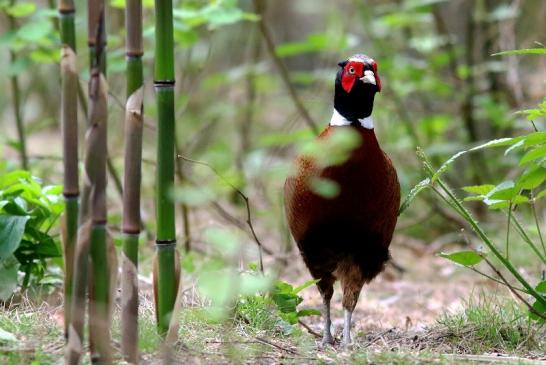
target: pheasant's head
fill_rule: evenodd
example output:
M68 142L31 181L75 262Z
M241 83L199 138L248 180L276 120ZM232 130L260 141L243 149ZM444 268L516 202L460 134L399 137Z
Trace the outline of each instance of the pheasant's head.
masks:
M337 64L342 68L337 73L335 83L335 91L334 106L336 111L346 120L350 122L356 122L371 115L375 94L381 91L381 81L378 72L377 62L373 59L363 54L357 54Z

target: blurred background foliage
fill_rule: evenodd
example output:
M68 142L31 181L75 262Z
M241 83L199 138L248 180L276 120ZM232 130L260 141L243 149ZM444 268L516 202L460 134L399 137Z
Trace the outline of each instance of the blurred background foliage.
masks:
M283 273L297 254L286 225L282 203L282 187L295 153L314 137L308 120L323 129L332 114L333 86L337 62L355 53L365 53L377 60L383 88L375 101L374 117L378 138L396 166L404 195L425 175L415 151L420 146L436 166L455 153L493 138L510 137L533 131L533 125L518 110L534 108L545 99L546 57L519 56L491 57L493 53L509 49L541 47L546 40L546 3L541 0L349 0L331 1L175 0L176 109L177 181L172 196L178 203L178 244L193 252L182 257L186 272L214 270L221 262L243 267L258 260L255 240L249 228L254 228L264 248L266 267ZM4 60L0 65L0 119L3 132L0 136L0 175L23 167L42 179L45 185L57 185L62 179L61 148L59 124L59 36L54 1L4 0L0 2L0 54ZM109 227L118 237L121 218L121 195L114 177L121 174L122 165L125 80L123 0L111 0L107 9L109 106L109 153L112 164L109 191ZM145 126L144 130L142 215L145 227L141 268L149 273L154 227L153 205L156 107L153 96L153 0L144 0ZM465 223L429 192L422 193L399 221L395 243L416 239L439 248L445 243L465 242L459 231ZM457 160L445 180L462 194L462 186L499 182L517 173L519 156L489 150ZM88 78L85 9L85 1L76 1L78 62L82 90L85 94ZM505 223L505 217L491 216L481 203L469 203L476 216L493 232ZM245 200L233 190L235 186L249 199L253 227L248 226ZM255 284L250 280L240 292L269 285L270 279ZM204 289L219 277L201 274ZM59 225L47 232L59 246ZM85 113L80 108L80 130L83 138L86 122ZM322 185L317 188L325 194L335 193L334 188ZM534 120L537 130L545 130L544 118ZM545 206L537 205L543 226ZM224 293L211 292L224 304Z

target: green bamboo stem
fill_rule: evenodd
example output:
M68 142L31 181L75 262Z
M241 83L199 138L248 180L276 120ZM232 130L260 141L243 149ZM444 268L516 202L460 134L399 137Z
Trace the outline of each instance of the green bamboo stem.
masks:
M78 233L77 244L74 257L74 267L78 269L74 273L72 294L73 293L71 313L71 323L68 332L68 338L66 352L66 363L72 365L76 365L80 363L83 352L84 333L83 333L86 308L86 293L88 277L89 245L91 222L89 221L80 227Z
M110 310L111 270L117 270L109 265L114 263L109 259L106 225L107 221L106 194L107 174L107 87L105 79L105 55L106 39L104 14L105 6L104 1L88 1L88 33L92 67L89 85L89 126L86 140L87 144L85 163L85 173L91 189L89 206L90 210L89 216L92 223L90 238L90 250L91 270L89 324L89 337L92 362L96 364L110 364L112 360L112 355L110 331L111 319Z
M74 251L76 245L78 221L79 190L78 181L78 136L77 113L77 75L75 66L76 58L72 48L64 46L62 50L61 67L62 86L61 99L61 126L63 138L63 149L64 183L63 193L65 201L64 226L62 239L65 257L65 284L64 288L65 308L65 336L67 336L70 323L70 316L71 306Z
M155 85L158 115L157 144L156 193L156 206L157 228L156 245L157 263L158 267L154 280L156 284L156 309L158 321L158 332L164 336L167 332L176 297L177 287L176 282L177 278L175 266L175 247L176 243L175 230L175 210L173 201L169 198L169 192L174 182L174 159L175 155L174 134L175 130L174 125L175 118L174 111L174 48L173 33L172 0L155 0L156 17L155 38Z
M75 15L75 8L72 0L59 0L58 9L60 21L60 35L63 46L61 53L61 78L62 82L61 105L61 125L63 140L64 187L63 192L65 203L64 224L62 237L64 252L65 271L64 290L64 311L65 315L64 322L65 338L68 339L69 328L71 324L72 303L73 299L74 253L77 243L79 196L78 153L78 124L77 116L78 102L76 93L79 86L76 67L76 44L74 19Z
M26 147L26 137L21 109L21 95L19 81L17 75L10 76L11 93L12 91L13 110L19 142L19 151L21 163L21 167L26 170L28 170L28 157ZM15 32L18 28L17 23L15 18L7 14L8 21L8 27L11 32ZM10 63L12 64L16 62L17 57L15 51L10 50ZM16 3L16 0L10 0L9 5L13 7Z
M141 225L140 206L141 171L142 149L143 117L143 80L142 57L143 53L142 38L142 0L128 0L125 9L126 45L127 69L127 98L125 120L125 166L123 192L123 257L121 287L122 300L121 304L122 340L121 344L123 357L127 362L136 364L138 360L138 248Z

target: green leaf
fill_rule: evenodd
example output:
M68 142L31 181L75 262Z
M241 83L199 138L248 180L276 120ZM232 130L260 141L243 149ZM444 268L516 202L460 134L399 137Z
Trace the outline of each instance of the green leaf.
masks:
M532 306L533 309L544 316L546 316L546 306L541 302L537 300L536 300L534 304ZM546 323L545 319L530 311L529 310L529 315L530 319L534 320L542 324Z
M17 3L7 8L6 11L10 16L15 17L25 17L30 15L35 12L36 8L36 4L32 3L20 2L22 3Z
M519 177L516 185L518 189L525 189L530 190L535 188L541 185L546 179L546 168L542 167L543 166L538 166L526 172Z
M527 152L520 160L519 164L522 165L526 164L530 162L546 156L546 145L537 148L535 148Z
M298 310L297 315L298 317L313 316L319 316L321 315L321 311L316 309L304 309L299 311Z
M293 290L294 293L298 293L307 288L319 282L321 280L319 279L313 279L315 280L310 280L297 287Z
M487 194L487 198L493 200L511 200L517 193L514 182L510 180L509 181L505 181L501 183L496 186Z
M11 255L5 259L0 260L0 278L2 278L0 281L0 300L6 301L10 298L17 287L18 280L17 279L19 264L16 258L12 255Z
M515 55L521 55L536 54L540 55L542 54L546 54L546 48L533 48L529 49L523 49L504 51L492 54L492 56L496 56Z
M530 147L539 144L546 143L546 132L535 132L528 134L523 140L525 148L526 147Z
M1 328L0 329L0 342L13 342L17 341L17 339L15 335Z
M509 146L521 140L521 138L499 138L501 139L492 140L480 145L474 147L468 150L461 151L454 155L445 162L432 176L431 181L434 182L460 157L467 153L489 148L505 146Z
M20 244L24 233L26 223L30 217L26 216L0 215L0 260L3 260L13 254Z
M18 36L23 40L34 43L49 35L52 30L52 26L50 22L46 20L41 20L39 21L29 22L22 26L18 31Z
M489 184L485 184L483 185L466 186L462 188L465 192L466 192L478 195L485 195L489 193L494 187L495 189L495 185Z
M483 260L482 256L474 251L458 251L460 252L449 253L451 254L445 253L441 253L437 256L443 257L451 261L464 266L468 267L473 266L477 264Z
M413 187L406 197L399 209L398 215L400 215L408 208L411 203L420 192L426 188L430 186L430 178L426 178Z
M545 280L541 282L535 287L535 289L537 292L546 294L546 280Z
M276 52L279 57L286 57L298 55L313 52L318 52L322 50L327 46L328 40L327 36L322 33L317 34L313 34L308 36L305 41L299 42L293 42L285 43L281 44L276 47Z

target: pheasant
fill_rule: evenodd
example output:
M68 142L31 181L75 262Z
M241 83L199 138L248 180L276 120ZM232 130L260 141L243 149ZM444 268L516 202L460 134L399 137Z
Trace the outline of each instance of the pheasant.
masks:
M369 282L381 272L390 257L389 248L396 222L400 201L400 189L396 171L390 159L381 149L375 135L372 114L375 94L381 91L381 82L375 60L363 54L357 54L338 64L340 68L336 75L333 115L328 126L318 137L318 142L323 143L334 133L342 128L350 128L360 136L362 142L350 152L348 159L338 165L319 167L310 156L299 156L296 161L296 173L285 180L284 193L286 214L289 226L303 259L313 278L318 279L317 286L323 301L324 333L323 344L334 344L331 332L330 303L334 291L333 286L336 280L340 281L343 292L344 323L342 344L345 348L351 341L350 331L352 314L364 284ZM310 182L314 178L329 179L339 186L339 194L332 198L322 196L312 190Z

